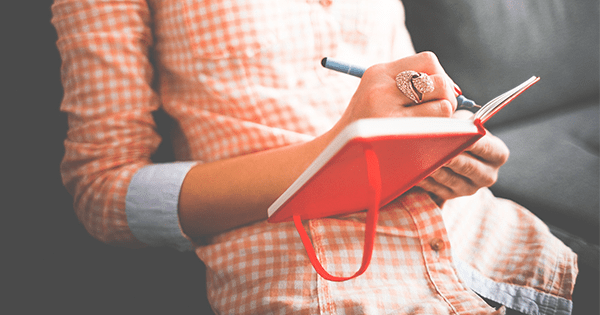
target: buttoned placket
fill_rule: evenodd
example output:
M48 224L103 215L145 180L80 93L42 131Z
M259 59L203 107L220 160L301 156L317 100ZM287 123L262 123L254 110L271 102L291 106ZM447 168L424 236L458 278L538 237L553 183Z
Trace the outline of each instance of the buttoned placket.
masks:
M453 305L452 301L448 299L448 295L445 291L445 280L440 273L444 273L449 269L447 265L451 264L450 247L445 244L449 242L444 228L443 231L436 229L431 233L427 233L432 228L425 227L415 222L419 231L422 244L422 252L426 269L428 274L429 279L437 292L447 303L450 308L455 312L457 312ZM438 209L435 209L430 212L437 216Z
M482 309L489 307L480 299L460 280L452 259L451 245L449 239L442 215L442 210L432 201L429 205L425 204L415 205L405 204L412 218L421 241L421 250L428 278L432 286L438 295L443 299L454 314L458 314L465 311L463 305L466 297L470 297L477 304L481 305Z

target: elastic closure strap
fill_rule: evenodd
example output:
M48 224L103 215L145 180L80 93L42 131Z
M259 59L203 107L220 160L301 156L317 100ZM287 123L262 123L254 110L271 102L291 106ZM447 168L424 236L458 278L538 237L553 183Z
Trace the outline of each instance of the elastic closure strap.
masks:
M311 241L306 231L303 226L299 215L294 215L293 220L302 242L306 250L309 260L319 275L325 279L331 281L345 281L359 276L365 272L369 265L371 260L375 239L376 229L378 218L381 195L381 179L379 163L378 159L370 144L365 143L364 151L367 169L367 175L372 195L372 202L367 212L364 239L364 245L362 262L360 268L353 275L346 277L334 276L327 272L320 263L317 257Z

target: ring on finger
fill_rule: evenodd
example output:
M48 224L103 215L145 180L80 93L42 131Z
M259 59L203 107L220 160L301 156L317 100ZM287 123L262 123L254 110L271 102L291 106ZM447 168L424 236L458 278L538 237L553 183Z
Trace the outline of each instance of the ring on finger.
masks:
M408 70L399 73L396 77L396 85L401 92L410 99L417 104L422 103L424 96L424 94L429 93L434 91L434 86L433 81L427 74L414 71Z

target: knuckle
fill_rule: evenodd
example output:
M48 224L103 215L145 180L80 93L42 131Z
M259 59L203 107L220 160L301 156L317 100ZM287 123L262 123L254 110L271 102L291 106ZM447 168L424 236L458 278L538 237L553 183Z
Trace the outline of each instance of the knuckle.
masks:
M505 164L508 160L510 155L510 151L508 147L503 143L505 142L501 142L503 148L500 160L501 165Z
M433 178L440 183L444 184L448 182L450 179L449 173L446 169L446 168L443 167L439 169L434 173L432 174Z
M421 181L420 186L425 189L432 189L435 187L434 182L434 180L430 177L428 177Z
M457 104L454 95L454 88L451 82L450 78L445 75L432 75L432 80L433 78L436 93L440 99L449 100L450 104L451 111L450 115L452 115L456 109ZM444 111L444 116L446 113Z
M459 197L459 195L456 191L448 189L444 189L439 191L438 190L437 194L440 198L448 200L451 199L458 197Z
M472 195L476 193L479 189L480 188L472 185L469 185L465 190L465 195Z
M482 183L484 187L489 187L496 183L498 176L497 172L492 172L488 174L485 176Z
M427 62L435 64L439 64L439 60L435 53L434 53L430 51L425 51L418 54L421 59L422 57L424 61Z
M435 78L436 89L437 88L438 88L444 91L450 90L451 88L449 81L449 78L445 77L447 76L439 75L434 75L436 76L431 76Z
M492 143L489 141L483 141L480 145L480 155L485 158L488 158L493 155L491 154L494 152Z
M459 158L458 156L453 158L444 166L454 171L456 170L459 165L459 161L458 163Z
M482 142L480 149L480 156L494 164L499 165L505 164L508 159L510 154L509 148L506 145L501 139L489 134L485 137L486 141Z
M371 67L374 71L379 72L386 70L388 68L388 64L386 63L377 63L370 67L370 69Z
M469 178L476 174L478 169L476 165L472 162L467 160L468 159L460 159L463 160L460 164L460 173L464 176Z
M465 182L463 184L457 187L456 188L455 190L458 195L463 196L467 196L475 194L478 190L480 188L471 183Z
M386 70L386 66L383 64L376 64L371 66L366 69L363 75L363 77L367 76L371 76L376 74L381 73Z
M447 100L440 100L439 103L439 108L440 116L443 117L451 117L453 113L453 107L451 102Z
M434 178L438 183L451 187L456 185L458 180L458 179L452 174L453 172L447 168L443 167L438 170L438 171L434 173Z

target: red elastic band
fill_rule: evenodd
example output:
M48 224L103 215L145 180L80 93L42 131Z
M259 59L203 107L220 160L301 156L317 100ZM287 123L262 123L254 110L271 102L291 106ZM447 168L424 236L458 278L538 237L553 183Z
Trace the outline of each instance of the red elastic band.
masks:
M379 205L381 197L381 180L379 164L377 157L370 144L366 144L365 151L365 156L367 168L367 173L369 184L372 190L372 203L368 210L366 220L364 246L362 262L360 268L353 275L346 277L341 277L332 275L325 270L318 259L311 241L306 231L303 226L299 215L294 215L293 220L302 242L306 250L309 260L318 274L327 280L334 281L345 281L359 276L365 272L370 263L374 245L376 231L376 227L378 219Z

